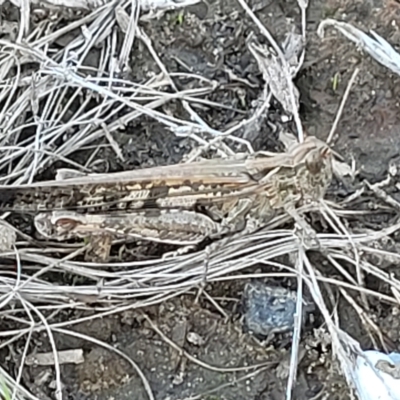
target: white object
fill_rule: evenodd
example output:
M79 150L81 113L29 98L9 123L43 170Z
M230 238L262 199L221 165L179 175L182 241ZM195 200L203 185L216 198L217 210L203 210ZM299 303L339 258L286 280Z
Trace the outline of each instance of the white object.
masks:
M355 383L358 394L359 400L400 400L400 354L392 353L388 355L374 350L363 351L363 356L357 356L355 375Z

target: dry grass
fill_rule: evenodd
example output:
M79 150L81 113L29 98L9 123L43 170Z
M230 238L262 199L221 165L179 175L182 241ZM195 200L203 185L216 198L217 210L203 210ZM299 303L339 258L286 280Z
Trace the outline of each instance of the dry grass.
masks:
M215 89L215 83L191 73L192 89L179 90L152 46L152 41L138 25L140 18L151 18L153 14L142 14L151 7L146 4L128 14L126 10L134 3L85 4L91 10L63 27L46 17L33 28L29 25L29 15L40 14L29 1L22 1L20 10L22 17L20 26L10 26L9 38L0 40L1 109L0 114L0 170L7 173L0 178L2 186L33 182L38 174L59 160L82 172L89 172L94 164L80 165L69 158L78 150L87 149L93 152L89 160L94 160L99 149L94 142L102 138L113 150L117 158L123 161L123 153L112 133L145 115L157 121L179 136L193 138L199 145L188 163L208 149L214 149L218 155L234 155L231 143L242 145L252 152L252 145L234 134L240 130L255 128L260 118L265 118L271 96L268 81L261 92L259 105L252 116L223 132L210 127L196 112L191 105L198 103L220 107L208 101L205 97ZM323 315L343 371L350 382L354 379L354 359L360 348L340 328L340 320L330 299L322 297L321 288L337 287L344 298L354 307L376 346L385 346L378 328L366 314L369 298L375 297L388 303L397 304L400 285L396 279L368 261L365 255L372 254L396 263L400 255L383 250L380 243L400 229L400 224L375 231L352 233L344 222L351 217L362 217L363 213L352 208L352 198L340 205L324 202L314 206L314 213L318 211L333 234L317 233L325 261L336 270L336 278L324 275L325 268L312 264L294 231L281 229L290 217L279 216L257 234L237 238L208 255L201 251L173 258L111 264L95 264L73 261L85 249L53 244L43 248L32 238L18 231L18 240L13 251L4 252L1 257L17 262L16 273L4 270L0 276L0 319L13 322L19 328L0 332L0 350L23 338L27 341L18 376L13 380L4 369L0 371L7 385L18 399L36 399L18 384L33 333L46 332L57 361L57 353L53 335L57 332L79 335L64 328L83 321L76 319L60 323L54 318L61 310L91 310L91 300L96 298L96 313L86 320L161 303L168 299L196 289L204 282L204 258L209 257L207 281L211 283L268 276L297 277L299 290L296 315L301 315L302 287L306 285ZM238 1L278 53L275 62L282 68L284 79L274 91L285 94L286 110L293 114L300 141L303 135L294 86L292 80L304 58L303 50L296 65L290 65L270 34L243 1ZM150 51L160 71L140 85L123 78L129 66L132 44L138 40ZM291 399L291 390L296 374L298 346L301 326L299 317L293 341L292 359L288 385L287 399ZM161 112L159 106L175 100L180 102L190 118L186 120ZM372 291L364 286L364 275L372 276L392 287L392 295ZM105 41L97 65L89 68L82 65L86 56L100 41ZM264 64L261 50L249 43L267 80L277 66ZM61 50L54 46L55 40L77 28L81 32ZM119 352L139 373L150 399L155 398L145 376L135 362ZM261 264L282 272L267 274L249 274L250 267ZM52 278L66 273L74 280L84 279L85 285L62 284ZM370 186L359 192L357 207L372 194L377 192ZM60 367L55 362L57 396L61 399ZM303 37L306 33L305 16L306 4L301 2ZM125 33L122 46L116 46L118 40L115 26ZM277 262L285 255L296 261L293 265ZM79 336L117 352L114 348L92 338ZM386 209L395 207L386 196ZM202 362L184 353L193 362ZM56 259L55 253L65 255ZM263 365L253 366L261 371Z

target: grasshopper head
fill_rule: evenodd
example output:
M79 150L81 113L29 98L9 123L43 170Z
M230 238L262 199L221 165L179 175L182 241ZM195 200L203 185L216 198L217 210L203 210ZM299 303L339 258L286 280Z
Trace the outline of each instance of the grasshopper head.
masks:
M304 143L305 147L302 156L302 163L305 168L303 169L304 173L303 179L300 183L305 199L316 200L320 199L324 196L327 189L332 180L333 175L332 160L333 155L331 150L327 144L313 137L308 137Z
M323 146L317 147L315 149L311 149L305 157L305 164L308 171L312 174L316 175L324 172L327 168L332 169L332 153L329 147L327 145Z

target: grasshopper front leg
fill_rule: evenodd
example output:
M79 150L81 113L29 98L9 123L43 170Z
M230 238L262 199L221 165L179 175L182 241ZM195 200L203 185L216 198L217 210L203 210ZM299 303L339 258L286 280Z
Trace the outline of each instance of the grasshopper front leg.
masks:
M321 248L321 246L315 231L301 215L297 211L292 205L285 207L285 211L291 216L299 228L301 241L306 249L313 250L317 250Z

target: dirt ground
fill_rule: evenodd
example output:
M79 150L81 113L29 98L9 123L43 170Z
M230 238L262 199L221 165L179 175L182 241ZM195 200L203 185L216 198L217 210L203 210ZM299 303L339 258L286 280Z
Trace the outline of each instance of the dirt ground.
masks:
M207 285L206 290L217 302L219 309L203 295L197 300L195 291L151 307L122 313L74 325L70 329L106 342L131 357L146 377L157 400L199 399L210 400L281 400L285 397L290 351L290 335L278 334L267 344L244 330L241 318L241 295L245 282ZM400 123L399 102L400 78L362 53L342 36L328 29L324 40L315 33L319 24L325 18L345 20L365 31L374 30L396 47L399 40L400 4L394 0L355 1L341 0L310 1L307 17L308 40L304 64L295 82L301 94L301 116L307 133L326 140L347 84L355 68L360 69L357 81L351 92L338 127L334 147L349 162L353 157L359 170L358 180L380 181L385 178L390 160L400 165ZM169 72L191 72L219 82L220 88L207 98L223 106L214 108L198 104L196 110L205 121L216 128L225 129L245 116L260 93L263 83L256 63L246 47L245 40L250 31L258 32L236 0L216 0L167 13L159 19L141 23L142 28L152 40L156 51ZM127 361L101 347L82 339L55 334L58 350L81 348L85 351L83 364L60 366L65 399L88 400L124 399L135 400L148 398L137 371ZM179 162L196 144L190 139L177 137L153 120L142 118L114 136L120 145L128 162L123 164L108 147L98 154L98 159L109 159L109 169L114 171L141 166L162 165ZM301 359L294 399L350 399L346 384L332 361L330 346L326 339L326 328L317 314L315 320L303 334L301 345ZM257 16L280 43L294 24L300 30L300 9L293 0L277 1L251 0L249 4L257 11ZM369 315L381 329L393 350L400 350L398 308L372 300ZM52 398L54 394L52 370L45 367L27 367L22 382L41 399ZM341 297L338 305L343 329L357 339L366 348L372 348L372 344L357 314ZM135 42L129 79L140 82L158 69L149 53L140 42ZM278 140L271 124L266 123L259 132L243 134L256 149L277 150ZM45 333L35 338L35 352L51 351ZM277 104L272 104L269 120L272 124L280 119L281 109ZM59 315L61 319L89 315L81 310ZM169 103L170 113L177 116L184 113L177 102L176 109ZM12 356L4 353L10 371L16 371ZM190 87L191 81L176 79L178 87ZM194 359L188 357L172 347L168 340L172 341ZM77 161L86 155L81 150L71 157ZM389 265L386 271L396 273L395 265ZM280 284L289 286L294 283L284 279ZM378 282L366 282L372 288L377 288ZM400 201L400 193L393 190L393 196ZM346 195L338 190L336 186L335 196ZM98 171L104 167L99 162Z

